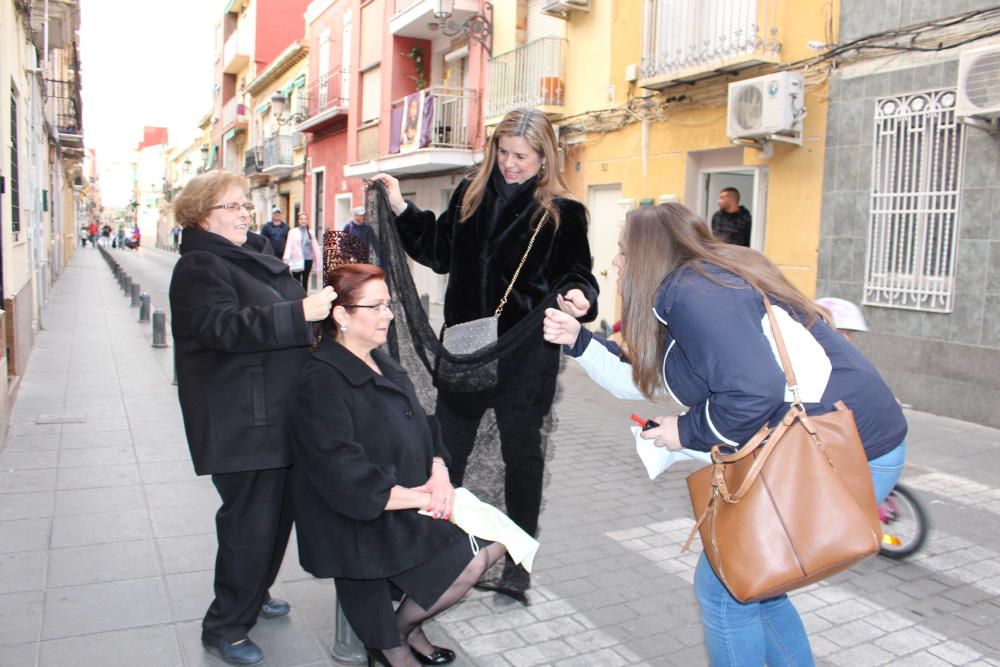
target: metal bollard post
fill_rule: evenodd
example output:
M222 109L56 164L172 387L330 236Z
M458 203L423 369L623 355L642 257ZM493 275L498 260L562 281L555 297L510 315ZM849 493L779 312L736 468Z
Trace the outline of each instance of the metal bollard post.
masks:
M122 288L126 296L128 296L131 294L131 290L132 280L130 276L126 273L122 284Z
M429 313L429 293L426 292L420 295L420 299L421 305L425 313Z
M152 347L157 348L167 347L166 338L166 316L164 311L157 309L152 313L152 326L153 332L152 343Z
M140 296L139 322L150 322L150 295L147 293L142 293Z
M137 283L133 283L131 286L131 307L138 307L140 299L140 285Z
M351 665L367 664L367 653L363 644L353 630L345 616L338 601L336 605L334 644L331 650L332 657L339 663Z

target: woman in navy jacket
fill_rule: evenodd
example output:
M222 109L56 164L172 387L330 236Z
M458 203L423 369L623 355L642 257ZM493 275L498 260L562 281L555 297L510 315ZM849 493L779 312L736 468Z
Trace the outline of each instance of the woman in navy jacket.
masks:
M449 522L454 496L447 465L448 456L434 420L426 415L403 368L377 347L384 345L393 316L382 269L366 264L345 264L331 271L327 281L338 293L323 337L300 379L297 414L291 419L294 438L293 486L300 562L313 576L335 579L338 598L348 620L370 651L369 661L386 665L445 664L454 660L454 651L430 645L420 628L425 621L456 603L503 553L503 544L477 541ZM407 595L394 615L392 601L395 588Z
M688 410L679 417L655 416L659 425L642 436L670 449L686 448L707 451L720 442L738 448L764 424L783 416L792 401L766 316L763 293L771 298L808 413L828 412L841 399L852 409L872 471L877 499L881 502L895 484L904 463L906 423L897 401L872 365L823 319L824 314L782 276L779 270L759 252L719 242L704 222L678 203L639 209L628 215L613 265L618 269L623 302L622 331L628 360L617 346L588 333L568 314L549 309L544 327L546 340L563 344L595 380L621 398L650 398L667 393ZM695 584L711 663L716 666L809 665L814 664L804 626L786 595L744 605L732 597L702 555L696 571Z

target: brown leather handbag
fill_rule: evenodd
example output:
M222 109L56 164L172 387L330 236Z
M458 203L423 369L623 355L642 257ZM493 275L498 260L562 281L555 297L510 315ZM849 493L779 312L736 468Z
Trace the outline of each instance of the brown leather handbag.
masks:
M852 413L841 401L832 412L811 418L806 414L785 345L767 295L763 298L774 339L794 402L777 427L764 426L736 453L725 455L717 444L712 450L713 463L687 476L687 484L697 524L683 549L688 549L696 533L700 533L706 557L719 578L737 601L748 602L767 599L823 579L879 553L881 530L870 471Z

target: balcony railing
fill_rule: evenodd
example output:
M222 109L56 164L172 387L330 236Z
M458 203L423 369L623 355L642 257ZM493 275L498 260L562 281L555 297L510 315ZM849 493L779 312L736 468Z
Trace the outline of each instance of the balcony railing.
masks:
M286 135L275 135L266 139L264 144L262 169L266 172L272 170L284 168L290 169L293 163L292 153L293 145L293 137Z
M423 1L424 0L395 0L394 14L398 14L402 12Z
M82 134L82 100L76 80L64 80L46 79L46 91L51 120L61 134L78 135Z
M260 145L247 149L245 156L244 167L244 175L249 176L259 174L263 168L263 149Z
M545 36L491 59L490 64L486 117L492 118L501 116L518 107L563 106L565 71L564 63L565 39Z
M342 93L343 83L345 72L340 66L322 75L306 90L300 94L300 107L308 120L328 111L346 108L346 101Z
M470 122L470 103L475 99L476 91L472 89L436 86L392 103L392 125L390 145L390 152L420 148L451 148L466 149L471 148L469 132Z
M235 123L240 122L245 124L247 122L246 105L238 101L238 97L234 96L222 106L222 126L225 130Z
M641 61L641 79L658 79L664 84L736 64L777 61L781 51L777 23L777 0L645 0L643 55Z

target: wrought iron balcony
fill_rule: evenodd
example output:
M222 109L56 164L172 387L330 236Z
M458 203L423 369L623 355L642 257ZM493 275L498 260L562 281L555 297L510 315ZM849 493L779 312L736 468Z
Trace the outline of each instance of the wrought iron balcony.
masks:
M289 174L293 167L293 138L288 135L274 135L264 140L262 172L273 176L281 176Z
M421 148L471 148L469 128L473 120L468 117L471 102L475 99L476 93L474 89L435 86L416 94L392 102L392 122L390 144L390 153ZM415 109L409 108L416 105Z
M645 14L640 85L649 88L661 88L676 82L690 81L714 74L720 70L734 70L764 62L778 62L781 50L777 20L777 0L645 0Z
M536 107L550 113L560 113L564 102L565 63L565 38L545 37L528 43L490 59L486 118L497 118L516 108L523 107Z
M261 174L263 167L263 149L260 145L247 149L244 162L244 175L251 176Z
M47 110L49 119L56 127L62 141L72 143L77 142L82 148L82 99L78 82L75 78L70 80L64 80L46 79Z
M315 131L347 118L348 108L344 86L347 73L341 67L337 67L322 75L306 90L300 94L300 103L299 108L306 119L295 128L300 131Z

